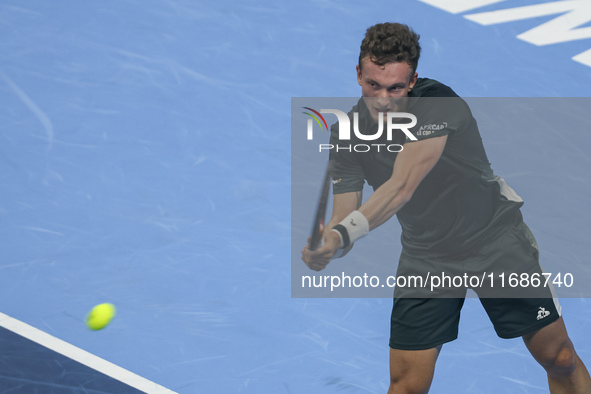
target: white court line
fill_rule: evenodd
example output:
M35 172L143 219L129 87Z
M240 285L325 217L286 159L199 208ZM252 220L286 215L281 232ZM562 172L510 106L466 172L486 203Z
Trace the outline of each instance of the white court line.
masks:
M0 313L0 326L74 360L93 369L124 383L141 391L152 394L179 394L144 378L66 342L50 335L38 329L2 313Z
M54 129L52 123L50 119L47 115L19 86L6 75L0 71L0 76L13 91L17 96L33 113L41 123L46 131L48 143L48 150L51 150L52 145L55 137L54 134Z

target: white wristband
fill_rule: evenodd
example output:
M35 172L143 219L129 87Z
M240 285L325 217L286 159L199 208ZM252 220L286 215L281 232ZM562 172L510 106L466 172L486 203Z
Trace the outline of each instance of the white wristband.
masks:
M351 213L337 225L332 229L341 235L342 247L344 248L355 242L357 240L365 236L369 233L369 223L363 214L356 210Z

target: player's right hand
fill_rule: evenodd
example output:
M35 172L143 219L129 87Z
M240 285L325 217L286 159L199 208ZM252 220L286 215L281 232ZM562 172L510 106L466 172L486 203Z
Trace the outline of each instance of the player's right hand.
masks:
M337 251L341 246L341 241L339 235L335 232L329 231L323 235L323 243L317 249L313 251L309 249L309 239L307 245L302 251L302 259L311 270L320 271L326 267Z

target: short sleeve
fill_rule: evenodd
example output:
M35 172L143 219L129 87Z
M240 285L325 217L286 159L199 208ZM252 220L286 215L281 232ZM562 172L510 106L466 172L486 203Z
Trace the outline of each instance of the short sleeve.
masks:
M329 157L333 162L333 174L332 178L333 188L333 194L340 194L350 192L362 191L365 181L365 175L361 164L359 161L359 155L346 149L338 149L337 147L339 142L338 137L338 127L335 123L331 128L331 134L330 143L333 147L330 151Z
M415 116L417 120L416 125L408 130L419 141L431 138L443 136L451 134L460 128L461 124L465 122L468 116L470 116L469 111L464 101L458 97L424 97L420 98L411 98L409 105L409 112ZM406 142L412 142L415 141L407 135Z

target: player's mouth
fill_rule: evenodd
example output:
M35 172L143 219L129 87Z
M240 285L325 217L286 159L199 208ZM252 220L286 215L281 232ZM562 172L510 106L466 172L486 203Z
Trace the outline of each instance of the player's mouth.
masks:
M374 110L376 113L380 113L381 112L385 114L388 112L390 112L392 111L388 108L374 108Z

